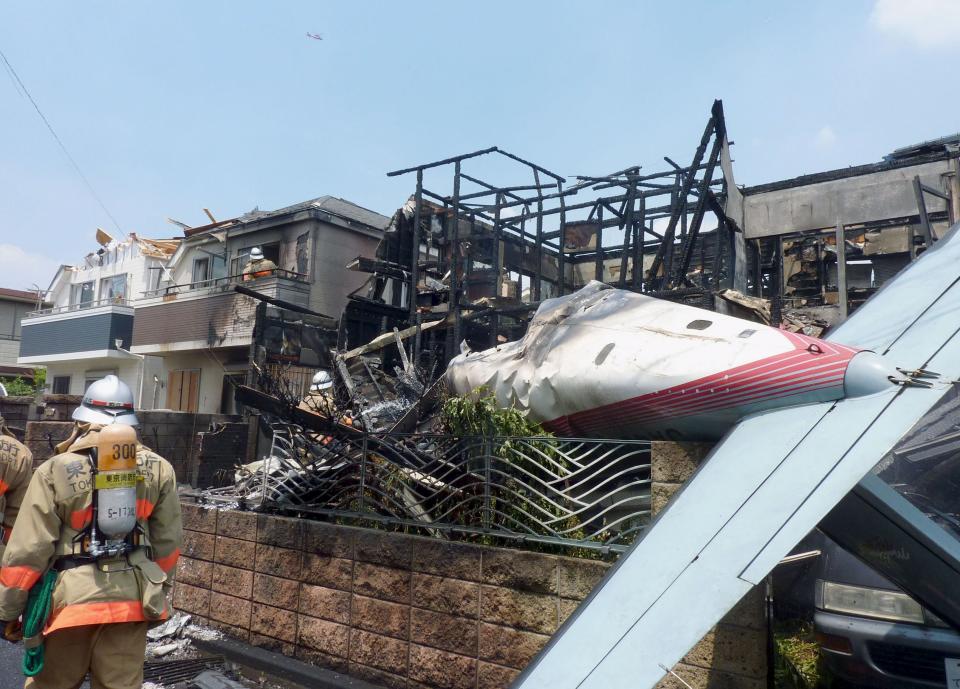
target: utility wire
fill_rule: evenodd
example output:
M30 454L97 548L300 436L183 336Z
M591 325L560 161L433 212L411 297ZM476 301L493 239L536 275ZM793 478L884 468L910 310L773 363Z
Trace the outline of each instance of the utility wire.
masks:
M28 99L66 157L93 197L121 234L123 232L113 214L109 211L92 185L66 147L52 126L3 52L0 49L0 56L21 90Z

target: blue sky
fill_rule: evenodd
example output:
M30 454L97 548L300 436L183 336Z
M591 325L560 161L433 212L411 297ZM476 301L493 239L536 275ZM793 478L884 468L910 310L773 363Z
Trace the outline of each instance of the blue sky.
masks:
M412 190L413 178L387 179L390 170L495 144L565 175L604 173L636 164L659 171L664 154L685 162L692 154L714 98L723 98L739 184L753 184L841 166L875 161L893 148L959 131L960 96L951 84L960 24L960 3L953 0L849 0L842 2L486 2L163 2L7 3L0 9L0 46L122 229L157 238L178 232L165 217L202 225L206 206L218 217L231 217L253 208L272 209L324 194L338 195L389 215ZM117 231L64 157L32 107L0 66L0 276L0 286L19 288L48 283L57 264L76 262L93 247L94 227Z

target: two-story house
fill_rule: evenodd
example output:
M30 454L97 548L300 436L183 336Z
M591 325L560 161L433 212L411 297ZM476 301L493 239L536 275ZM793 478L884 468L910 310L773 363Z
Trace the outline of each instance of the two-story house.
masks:
M6 378L10 379L20 377L26 380L32 380L34 367L18 365L18 360L21 332L21 322L28 313L38 310L44 306L41 296L34 292L5 288L0 288L0 379Z
M162 363L162 370L155 372L162 384L159 406L174 410L207 413L234 413L233 383L243 382L249 366L257 300L233 290L238 283L259 293L338 318L351 292L361 287L367 276L345 269L358 255L373 255L390 219L340 198L324 196L274 211L253 211L243 216L185 230L182 242L170 260L164 277L136 303L131 352L140 356L157 357ZM244 274L252 249L258 248L275 269Z
M136 394L138 407L148 409L163 405L154 377L161 368L159 360L131 354L134 313L133 300L145 291L155 289L164 277L166 264L181 240L149 240L132 233L122 240L115 240L99 229L96 236L100 248L87 255L81 263L73 266L64 265L59 268L46 293L47 307L30 312L22 321L18 364L23 365L42 365L47 367L47 390L56 394L82 394L89 383L111 373L119 376Z

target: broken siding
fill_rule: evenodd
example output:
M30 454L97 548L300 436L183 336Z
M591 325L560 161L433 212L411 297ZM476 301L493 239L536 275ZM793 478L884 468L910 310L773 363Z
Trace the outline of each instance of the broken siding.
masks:
M254 299L238 294L222 294L195 299L171 301L137 308L133 332L133 346L158 345L202 341L211 347L235 346L249 344L254 326L256 303ZM249 286L255 287L255 282Z

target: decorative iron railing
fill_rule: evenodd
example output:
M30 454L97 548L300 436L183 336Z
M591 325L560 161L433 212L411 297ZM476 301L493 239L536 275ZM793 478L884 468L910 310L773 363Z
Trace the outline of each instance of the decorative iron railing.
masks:
M275 425L271 457L239 471L235 486L205 491L197 497L208 500L236 501L256 510L322 515L345 523L389 525L444 539L456 534L471 534L503 539L622 552L646 525L650 514L649 442L543 437L480 437L458 438L437 434L363 434L327 436L284 423Z

